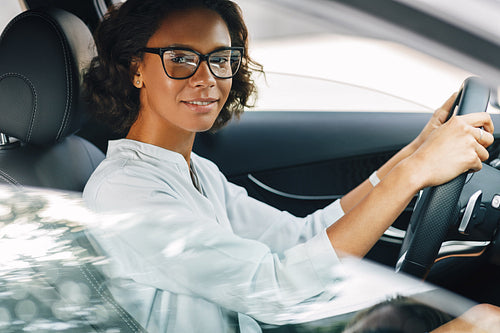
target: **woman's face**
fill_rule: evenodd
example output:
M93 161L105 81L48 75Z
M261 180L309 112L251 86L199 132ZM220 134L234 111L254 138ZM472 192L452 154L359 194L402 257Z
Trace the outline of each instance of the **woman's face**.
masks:
M185 134L192 134L210 129L228 98L232 83L232 79L221 79L215 78L209 69L206 61L201 62L200 66L192 77L181 80L170 79L164 71L161 58L155 54L145 53L134 78L134 85L140 87L140 98L141 106L137 122L142 122L151 131ZM185 47L196 51L202 54L206 54L218 48L231 46L229 31L224 21L216 12L206 9L192 9L174 12L165 19L147 43L147 47L153 48L164 47Z

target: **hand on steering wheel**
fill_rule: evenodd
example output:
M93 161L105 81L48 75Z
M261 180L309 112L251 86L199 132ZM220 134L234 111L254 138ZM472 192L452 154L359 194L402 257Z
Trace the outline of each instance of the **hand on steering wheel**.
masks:
M443 168L436 170L440 166L432 165L432 155L430 162L427 155L426 165L429 170L422 170L426 173L432 174L428 181L429 187L424 189L414 209L400 252L395 271L405 272L420 278L425 278L436 258L442 242L444 241L450 226L458 217L457 203L465 182L468 169L481 169L481 160L485 160L489 156L485 148L492 143L493 137L489 132L493 131L491 120L485 123L485 116L471 114L480 111L485 111L488 105L490 92L489 88L477 78L469 78L464 83L454 103L457 109L456 115L464 115L469 114L461 119L455 118L440 127L439 131L447 131L447 126L462 129L468 137L475 140L465 138L461 141L457 140L457 144L464 145L470 144L475 149L467 149L475 152L475 156L470 156L470 160L465 156L459 156L451 151L449 156L440 156L450 160L451 167L447 169ZM448 136L437 133L431 133L426 141L416 153L425 154L426 145L453 145L453 143L441 141ZM452 107L448 118L451 118L455 107ZM448 180L458 173L462 173L454 179ZM486 123L484 130L478 127ZM440 150L446 155L446 149Z

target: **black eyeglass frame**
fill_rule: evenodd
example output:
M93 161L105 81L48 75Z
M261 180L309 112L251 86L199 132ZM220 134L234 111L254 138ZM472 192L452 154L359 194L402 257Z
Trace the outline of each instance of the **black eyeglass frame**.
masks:
M237 73L241 65L243 59L244 53L244 47L227 47L219 48L206 54L202 54L196 51L189 48L179 47L150 48L144 47L138 51L143 52L159 55L161 59L162 65L164 69L165 74L171 79L180 80L187 79L193 76L197 71L202 62L206 61L210 71L214 77L221 79L228 79L234 77ZM199 57L199 61L193 73L185 77L177 78L179 77L172 77L167 71L165 67L164 57L164 53L168 51L174 51L172 50L187 51L192 52ZM238 67L231 76L226 77L222 77L215 74L208 60L211 55L218 52L226 50L236 50L241 52L241 58Z

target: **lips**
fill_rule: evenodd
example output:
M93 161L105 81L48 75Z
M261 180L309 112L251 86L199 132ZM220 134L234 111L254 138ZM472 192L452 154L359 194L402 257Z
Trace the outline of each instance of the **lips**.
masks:
M184 103L195 105L201 106L205 106L213 103L216 101L184 101Z
M217 105L218 99L210 98L196 98L198 99L184 100L181 102L184 104L192 110L196 112L207 112L212 111L213 108Z
M188 102L184 102L188 104L199 105L208 105L213 103L213 101L201 102L203 101L192 101Z

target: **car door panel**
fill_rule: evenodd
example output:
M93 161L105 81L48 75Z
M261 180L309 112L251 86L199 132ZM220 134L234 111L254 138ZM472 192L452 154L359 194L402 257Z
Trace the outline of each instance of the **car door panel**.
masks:
M222 130L214 134L203 133L198 136L194 149L200 155L214 161L229 180L246 188L250 196L298 216L304 216L322 207L337 199L359 184L403 146L410 142L419 132L431 116L427 113L322 112L246 112L239 121L234 121ZM400 244L400 238L383 237L367 256L388 265L394 265ZM403 230L408 223L412 208L411 204L393 225Z
M216 163L229 180L246 187L250 194L278 208L287 210L301 216L309 213L325 203L342 196L360 183L400 149L416 137L432 115L428 113L350 112L302 112L290 111L254 112L250 111L245 113L240 120L234 121L217 133L200 133L195 141L194 151ZM492 144L490 160L497 155L498 147ZM500 115L492 115L494 122L498 122Z
M196 141L194 149L197 153L214 161L229 180L243 185L256 194L266 192L265 187L269 187L277 191L295 196L341 196L357 185L401 148L413 139L429 119L430 114L422 113L397 113L325 112L246 112L239 121L235 121L215 134L200 134ZM266 186L258 186L258 181Z
M199 154L215 162L230 181L245 187L251 196L299 216L304 216L340 197L359 184L398 150L412 140L429 119L430 114L422 113L321 112L281 112L246 112L239 121L235 121L215 134L202 133L197 137L194 150Z
M246 112L239 121L234 121L216 134L200 134L196 141L194 151L214 161L229 178L248 173L272 170L347 158L352 159L362 156L393 152L401 148L415 137L431 116L426 113L333 112L323 112L272 111L268 112Z

